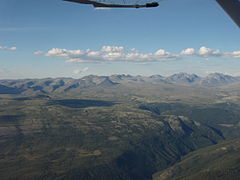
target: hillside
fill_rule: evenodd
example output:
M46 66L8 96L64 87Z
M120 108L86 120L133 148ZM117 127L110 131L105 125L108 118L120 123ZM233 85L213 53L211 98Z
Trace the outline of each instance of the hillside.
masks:
M88 100L48 100L48 98L37 98L33 100L26 99L8 100L1 104L2 113L0 117L1 127L1 145L0 174L7 179L12 178L21 177L21 179L38 177L39 178L43 177L56 178L67 177L87 179L124 179L150 179L152 174L159 169L163 169L167 167L180 159L180 157L198 148L214 144L222 140L224 138L207 126L198 124L183 116L167 115L161 116L157 116L138 109L130 104ZM31 170L31 174L27 173Z
M169 168L153 175L153 179L156 180L203 180L201 179L210 180L238 180L240 176L240 143L239 139L230 141L198 150L195 152L191 153L183 158L180 162Z
M98 88L106 88L123 86L131 87L136 85L138 86L146 84L153 86L165 86L170 87L179 86L183 86L203 87L207 88L216 87L238 83L240 83L240 78L222 74L218 73L209 74L208 76L204 77L200 77L194 74L180 73L166 77L159 75L154 75L149 77L139 76L123 75L101 76L92 75L86 76L80 79L64 78L59 78L51 79L53 78L39 79L33 79L11 80L0 80L0 94L8 93L21 94L26 94L49 93L76 93L85 89ZM8 92L7 93L6 88L8 88Z
M180 161L182 157L200 148L214 145L233 138L239 138L240 101L240 96L237 92L238 82L232 81L228 83L224 80L224 85L212 86L200 85L202 78L182 73L179 81L176 74L171 79L158 75L148 77L124 75L100 76L89 76L79 79L64 78L50 79L0 80L3 90L0 96L0 172L2 179L86 179L93 180L106 179L123 180L128 179L135 180L145 180L152 179L152 175L169 167Z

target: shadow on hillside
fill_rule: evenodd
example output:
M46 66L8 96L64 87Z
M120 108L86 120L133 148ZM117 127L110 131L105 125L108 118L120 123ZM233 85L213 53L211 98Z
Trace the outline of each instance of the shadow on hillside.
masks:
M115 103L110 101L93 100L89 100L75 99L66 99L62 100L52 100L47 103L47 105L59 105L72 108L78 108L95 107L108 106L112 106L117 103Z
M1 115L0 118L0 124L14 124L18 122L23 116L24 115Z

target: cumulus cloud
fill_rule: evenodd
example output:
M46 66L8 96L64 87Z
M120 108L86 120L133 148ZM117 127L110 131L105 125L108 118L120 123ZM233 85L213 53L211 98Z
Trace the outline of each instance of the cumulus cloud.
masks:
M235 51L231 52L227 52L224 54L226 58L227 57L240 59L240 51Z
M13 46L13 47L0 46L0 50L16 50L17 48Z
M89 69L90 68L86 67L82 69L77 69L72 72L77 75L78 74L80 74L89 70Z
M66 62L71 63L83 63L90 62L94 63L109 62L116 62L120 61L131 62L135 63L138 62L154 62L161 61L176 60L179 56L162 49L160 49L153 53L140 53L134 48L133 48L129 50L121 46L104 46L99 50L95 51L90 49L84 50L76 49L78 50L71 50L55 48L49 50L48 52L44 53L41 51L37 51L33 54L39 55L40 54L44 54L45 56L62 58L66 59Z
M184 56L195 56L193 55L200 57L208 58L212 57L227 58L240 59L240 51L225 52L219 51L221 50L216 50L203 46L204 47L200 47L199 50L195 50L194 48L188 48L182 51L181 52L180 54Z
M85 50L77 49L73 50L56 48L51 49L46 52L38 51L34 52L35 55L44 55L50 57L60 58L65 59L66 62L71 63L101 63L124 62L129 62L137 64L140 63L145 63L165 61L170 61L179 59L185 56L195 56L204 58L208 59L212 57L225 58L231 58L240 59L240 51L224 52L206 47L205 46L201 47L197 50L193 48L188 48L183 50L178 54L171 53L163 49L160 49L152 53L143 53L139 52L136 48L129 49L122 46L104 46L97 50L93 50L89 49Z
M200 48L198 52L199 57L200 56L205 56L203 57L207 56L205 57L216 56L220 56L223 54L219 51L221 50L214 50L210 48L206 47L205 48L204 46Z
M195 55L196 53L194 48L188 48L182 51L181 52L180 54L183 55Z
M207 57L205 58L213 56L217 57L217 56L219 57L223 55L223 54L220 50L216 50L203 46L204 47L200 47L198 51L193 48L188 48L182 51L181 50L181 55L194 55L202 57Z
M100 49L103 51L110 52L122 52L124 49L124 47L120 46L104 46Z

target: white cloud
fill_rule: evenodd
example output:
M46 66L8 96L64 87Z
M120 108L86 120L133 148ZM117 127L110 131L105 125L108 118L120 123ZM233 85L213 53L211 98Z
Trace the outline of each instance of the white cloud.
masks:
M78 57L84 55L84 52L81 50L72 50L62 49L54 48L50 50L44 55L52 57L67 57L65 58L73 57L71 58Z
M87 60L76 58L72 59L69 59L65 61L68 63L88 63L92 62L99 63L96 61Z
M195 53L196 53L194 48L188 48L182 51L181 52L180 54L183 55L195 55Z
M36 51L32 54L37 55L43 55L45 53L42 51Z
M78 74L80 74L89 70L89 69L90 68L86 67L82 69L77 69L72 72L77 75Z
M128 49L122 46L104 46L97 50L90 50L92 49L83 50L77 49L73 50L54 48L46 52L38 51L34 52L35 55L44 55L50 57L62 58L66 60L67 63L101 63L124 62L129 62L137 64L138 63L145 63L165 61L170 61L179 59L185 56L195 56L200 57L206 59L210 59L211 57L226 58L240 59L240 51L227 52L223 52L219 50L212 49L204 46L201 47L197 50L193 48L188 48L183 50L178 54L174 54L167 51L163 49L160 49L155 52L151 53L143 53L139 52L136 48Z
M135 52L137 52L137 49L135 48L131 48L130 51Z
M124 49L124 47L120 46L104 46L100 49L103 51L110 52L122 52Z
M180 52L182 53L179 54L183 55L190 56L196 55L194 56L203 57L206 59L207 59L211 57L227 58L240 59L240 51L227 52L223 52L219 50L215 50L204 46L202 47L198 50L198 51L193 48L188 48Z
M225 57L232 58L240 59L240 51L235 51L231 52L227 52L223 55L225 55Z
M13 47L0 46L0 50L16 50L17 48L13 46Z
M207 57L216 56L214 57L218 56L222 56L223 55L221 51L219 50L214 50L210 48L203 46L204 47L200 47L200 49L198 51L193 48L188 48L182 51L181 54L182 55L194 55L207 58Z
M135 63L138 62L152 62L161 61L176 60L178 57L178 55L175 55L162 49L159 50L154 53L140 53L134 48L129 50L121 46L104 46L99 50L97 51L89 49L85 50L71 50L55 48L49 50L48 52L44 53L41 51L37 51L33 54L39 55L40 54L44 54L45 56L62 58L66 59L66 62L71 63L83 63L90 62L94 63L111 62L116 62L120 61L131 62Z
M223 54L219 51L221 50L214 50L210 48L206 47L205 48L204 46L200 48L197 54L197 55L206 57L215 56L220 56Z

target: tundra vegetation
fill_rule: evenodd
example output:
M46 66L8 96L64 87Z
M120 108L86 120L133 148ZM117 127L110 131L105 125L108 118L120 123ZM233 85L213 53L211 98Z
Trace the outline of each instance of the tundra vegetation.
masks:
M240 175L240 158L239 154L240 142L240 78L216 73L203 78L192 74L181 73L166 77L156 75L148 77L124 75L100 76L87 76L80 79L65 78L45 79L0 80L0 179L69 179L100 180L112 179L116 180L181 179L237 179Z

